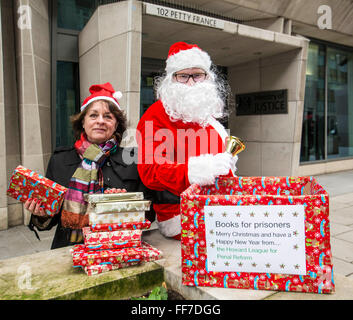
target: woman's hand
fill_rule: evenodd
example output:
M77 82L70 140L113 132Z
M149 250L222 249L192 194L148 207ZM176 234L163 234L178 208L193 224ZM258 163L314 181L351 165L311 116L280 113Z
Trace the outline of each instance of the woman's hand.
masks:
M125 193L127 192L126 189L114 188L108 188L110 189L106 189L104 192L105 194L120 193Z
M24 207L34 215L44 217L48 215L45 212L43 207L41 207L43 203L42 202L41 200L34 198L30 198L24 203Z

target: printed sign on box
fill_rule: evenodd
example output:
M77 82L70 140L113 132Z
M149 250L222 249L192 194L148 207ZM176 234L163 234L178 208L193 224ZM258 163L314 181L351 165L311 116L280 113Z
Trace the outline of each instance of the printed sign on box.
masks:
M305 247L304 206L297 205L293 206L260 206L204 206L205 222L205 230L207 249L208 263L207 267L209 271L228 271L278 273L306 275Z
M215 185L202 187L193 184L181 194L182 234L182 264L183 284L190 286L205 286L234 288L329 293L334 292L332 257L330 244L329 199L327 192L319 185L313 177L241 177L229 178L223 177L216 180Z

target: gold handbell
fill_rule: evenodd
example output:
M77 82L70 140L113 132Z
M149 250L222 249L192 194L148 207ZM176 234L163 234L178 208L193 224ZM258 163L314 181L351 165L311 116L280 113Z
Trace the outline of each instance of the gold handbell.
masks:
M245 145L243 141L239 138L234 136L230 136L226 138L226 152L227 152L231 153L233 157L245 149Z

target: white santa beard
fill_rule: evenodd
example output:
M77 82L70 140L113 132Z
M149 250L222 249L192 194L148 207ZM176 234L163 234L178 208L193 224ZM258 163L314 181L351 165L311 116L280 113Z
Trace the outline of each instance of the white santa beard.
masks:
M165 78L158 89L158 95L161 100L166 111L172 121L182 120L184 123L193 122L199 123L199 124L204 127L208 124L210 117L219 118L223 116L223 112L224 104L217 90L217 86L212 80L208 80L197 83L191 86L173 81L169 78Z

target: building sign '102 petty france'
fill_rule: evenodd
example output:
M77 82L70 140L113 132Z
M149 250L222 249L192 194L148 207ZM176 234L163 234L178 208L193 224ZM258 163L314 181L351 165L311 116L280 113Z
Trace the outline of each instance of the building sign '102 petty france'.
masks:
M191 23L205 26L220 29L224 29L224 21L210 17L189 12L161 6L145 3L146 14L158 16L171 19L177 20L183 22Z

